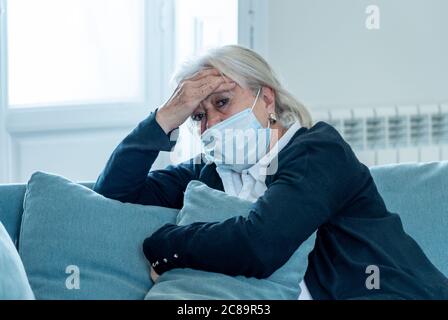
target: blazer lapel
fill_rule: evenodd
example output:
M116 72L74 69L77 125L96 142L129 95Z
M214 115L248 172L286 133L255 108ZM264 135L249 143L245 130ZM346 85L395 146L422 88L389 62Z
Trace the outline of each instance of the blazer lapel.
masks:
M200 173L199 180L211 188L225 192L224 191L224 187L221 179L218 174L216 170L216 165L213 163L204 166Z

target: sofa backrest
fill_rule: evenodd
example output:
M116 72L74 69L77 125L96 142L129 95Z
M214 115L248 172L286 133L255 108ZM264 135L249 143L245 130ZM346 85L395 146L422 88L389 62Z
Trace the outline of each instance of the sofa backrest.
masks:
M390 212L399 214L403 222L404 228L420 245L428 257L438 269L448 276L448 162L436 162L420 164L415 163L380 166L371 168L372 176ZM0 219L16 244L19 236L21 219L23 210L23 201L26 184L11 184L9 185L0 185ZM79 182L83 185L92 189L94 182Z
M0 184L0 220L16 245L17 246L18 241L20 232L20 228L23 211L23 202L25 194L26 188L26 184ZM91 189L95 182L81 182L79 183Z
M23 201L25 193L26 188L26 184L0 184L0 220L9 234L13 241L17 247L17 243L19 232L20 226L23 210Z
M374 167L370 170L375 181L378 189L384 200L389 211L400 214L405 231L415 239L433 264L448 277L448 162L433 162L431 163L412 163Z

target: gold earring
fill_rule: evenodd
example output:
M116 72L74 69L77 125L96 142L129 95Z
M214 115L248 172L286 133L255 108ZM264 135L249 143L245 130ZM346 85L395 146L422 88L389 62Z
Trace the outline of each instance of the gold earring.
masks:
M274 113L270 113L269 116L269 120L270 124L274 124L278 121L277 118L276 114Z

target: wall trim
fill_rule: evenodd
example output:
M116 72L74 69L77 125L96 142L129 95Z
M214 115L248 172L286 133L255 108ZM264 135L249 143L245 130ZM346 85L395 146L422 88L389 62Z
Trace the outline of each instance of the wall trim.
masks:
M6 0L0 0L0 183L8 183L12 181L11 178L12 173L11 166L11 138L6 128L8 92L7 81L7 59L8 61L7 52L7 17L6 13L7 11Z
M268 42L269 18L268 14L269 8L269 0L239 0L238 32L239 44L254 50L267 59L269 54L268 47Z

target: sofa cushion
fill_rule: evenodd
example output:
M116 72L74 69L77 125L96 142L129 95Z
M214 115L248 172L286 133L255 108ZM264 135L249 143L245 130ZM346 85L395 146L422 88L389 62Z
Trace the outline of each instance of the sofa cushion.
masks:
M149 272L149 266L143 254L142 245L144 239L166 223L175 223L178 211L172 209L124 203L106 198L84 186L72 182L62 177L37 171L31 177L27 185L24 203L19 250L33 290L37 299L143 299L152 285Z
M35 298L29 284L25 270L19 255L7 231L0 221L0 300L31 300Z
M190 269L173 269L161 275L146 297L147 300L183 299L196 300L194 299L257 300L268 299L272 300L283 299L296 300L300 292L300 283L304 276L307 267L308 255L314 247L315 233L309 239L302 244L285 264L266 279L259 279L240 276L234 277L216 273ZM223 192L212 189L198 181L191 181L187 187L184 197L184 205L178 216L177 222L180 226L198 222L219 222L235 216L248 216L253 203L228 195Z
M371 168L371 172L379 191L383 198L387 207L391 212L398 213L402 219L404 228L419 244L432 263L443 273L448 277L448 179L448 162L435 162L433 163L411 163L395 165L389 165Z
M26 186L25 184L0 184L0 220L3 224L5 228L8 232L16 247L19 239L20 225L23 209L23 202Z

